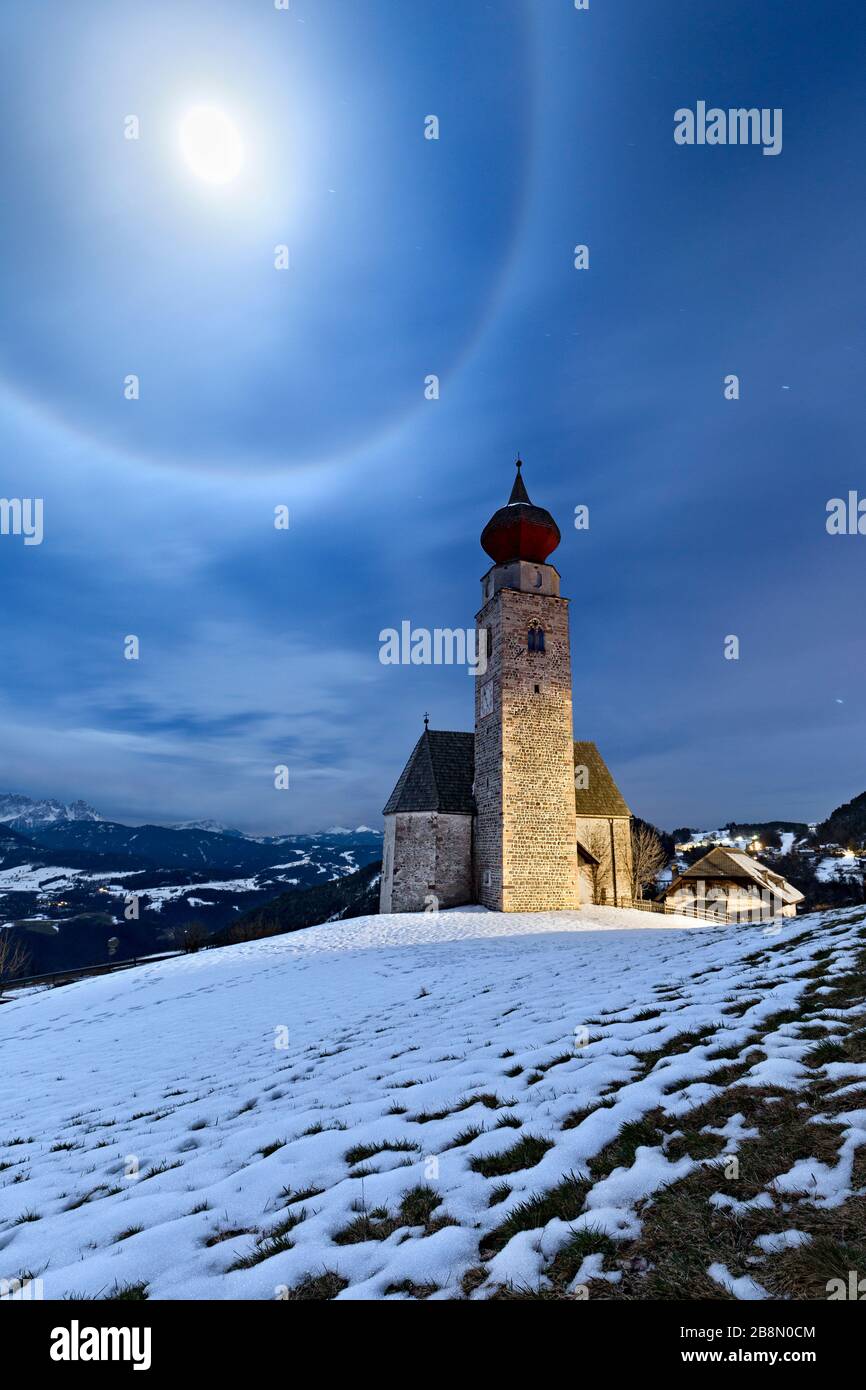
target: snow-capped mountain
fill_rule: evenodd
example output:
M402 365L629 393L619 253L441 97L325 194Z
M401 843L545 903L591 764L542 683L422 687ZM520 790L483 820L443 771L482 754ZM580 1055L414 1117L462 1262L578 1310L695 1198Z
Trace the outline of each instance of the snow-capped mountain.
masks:
M28 956L27 973L36 974L108 960L109 940L118 937L121 953L131 957L172 946L176 929L195 919L212 935L286 895L299 894L299 902L280 911L294 925L323 920L335 909L329 898L319 916L309 916L313 905L305 903L304 893L348 878L376 864L382 855L382 833L367 831L344 835L326 834L255 838L203 829L154 826L125 826L111 821L58 819L25 831L0 822L0 929L13 927ZM129 920L124 911L131 897L137 902L137 916Z
M212 819L201 819L176 823L167 828L178 830L197 830L224 835L236 838L247 838L243 832Z
M8 824L14 829L26 831L51 825L59 821L99 821L103 818L91 805L79 799L66 804L53 799L34 799L23 794L0 793L0 822Z

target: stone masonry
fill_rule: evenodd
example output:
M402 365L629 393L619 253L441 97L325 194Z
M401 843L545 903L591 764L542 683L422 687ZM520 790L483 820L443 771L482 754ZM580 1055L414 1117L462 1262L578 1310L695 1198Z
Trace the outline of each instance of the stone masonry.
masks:
M551 565L522 564L496 567L482 580L483 594L490 594L476 620L488 633L488 668L476 691L475 796L477 812L475 852L477 901L492 909L506 911L537 911L571 909L578 905L568 601L559 596L559 576ZM544 631L544 651L530 651L528 635L533 625Z

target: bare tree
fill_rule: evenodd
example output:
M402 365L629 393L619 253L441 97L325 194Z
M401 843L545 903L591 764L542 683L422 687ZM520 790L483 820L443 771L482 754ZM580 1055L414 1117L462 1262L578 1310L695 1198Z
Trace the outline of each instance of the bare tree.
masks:
M611 880L611 848L609 832L606 827L592 826L584 842L585 846L598 862L591 865L590 870L593 893L593 903L598 904L603 902Z
M630 888L632 899L638 900L643 898L645 889L655 881L660 871L665 865L668 857L659 837L653 829L644 822L636 827L633 824L631 833L632 855L632 866Z
M2 995L4 987L15 979L24 975L30 959L29 954L20 941L13 937L8 930L0 931L0 995Z
M175 934L175 941L178 948L188 952L196 952L204 946L208 939L208 933L204 925L199 921L192 921L177 928Z

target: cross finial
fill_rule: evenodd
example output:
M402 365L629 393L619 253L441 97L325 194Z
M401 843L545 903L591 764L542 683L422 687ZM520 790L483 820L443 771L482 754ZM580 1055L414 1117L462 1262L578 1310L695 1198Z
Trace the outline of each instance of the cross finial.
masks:
M424 723L425 731L427 731L429 724L429 714L425 711L424 719Z

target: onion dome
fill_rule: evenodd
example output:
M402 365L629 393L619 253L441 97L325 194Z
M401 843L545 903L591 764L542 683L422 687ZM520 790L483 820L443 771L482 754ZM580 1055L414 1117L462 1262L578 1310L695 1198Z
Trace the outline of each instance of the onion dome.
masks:
M532 504L527 493L521 474L522 462L519 458L516 463L517 473L508 504L496 512L487 524L481 536L481 545L497 565L516 560L544 563L560 542L561 536L558 526L549 512Z

